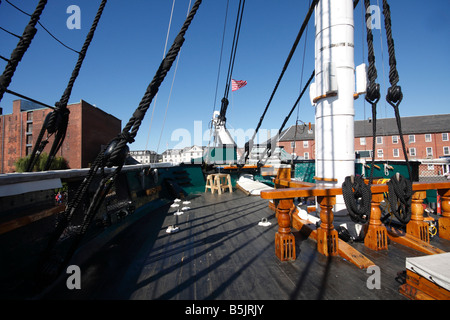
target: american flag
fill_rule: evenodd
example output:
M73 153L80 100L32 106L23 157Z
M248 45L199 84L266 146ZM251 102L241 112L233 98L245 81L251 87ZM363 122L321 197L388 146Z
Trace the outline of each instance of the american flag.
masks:
M245 86L246 84L247 86L247 81L243 80L235 80L233 79L231 80L232 84L232 91L235 91Z

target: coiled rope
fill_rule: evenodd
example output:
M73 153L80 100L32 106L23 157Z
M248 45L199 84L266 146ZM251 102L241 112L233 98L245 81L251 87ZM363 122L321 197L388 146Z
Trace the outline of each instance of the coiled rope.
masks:
M355 176L354 178L350 177L346 177L342 185L342 191L345 204L349 213L349 215L353 222L365 224L369 220L370 216L371 204L371 200L372 196L370 186L364 183L364 179L360 176Z
M387 182L388 188L388 199L391 210L400 223L406 225L410 221L411 217L411 207L413 191L412 190L412 182L401 175L395 175Z

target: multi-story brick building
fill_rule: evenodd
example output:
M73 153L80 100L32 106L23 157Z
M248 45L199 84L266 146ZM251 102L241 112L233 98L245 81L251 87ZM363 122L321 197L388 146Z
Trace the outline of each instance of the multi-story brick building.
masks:
M65 140L57 155L65 158L68 162L70 168L81 168L88 167L100 151L102 146L107 144L121 132L121 120L82 100L80 102L68 105L70 113L68 126ZM13 105L13 114L0 115L0 173L7 173L15 171L14 163L20 158L29 155L32 151L36 140L46 117L52 110L25 100L14 100ZM49 153L53 141L53 136L43 151Z
M434 166L430 160L450 157L450 114L437 115L408 117L401 117L402 132L409 160L416 160L430 164L425 167L421 168L421 171L435 171L435 174L443 174L449 171L448 165L443 167L439 166ZM396 161L405 160L396 120L393 118L377 119L376 124L376 133L375 160ZM292 153L303 159L315 159L315 126L312 125L309 131L307 126L297 126L293 125L281 134L278 145L283 147L287 152ZM372 130L373 124L371 120L360 120L355 122L354 133L354 146L356 155L360 158L372 159Z

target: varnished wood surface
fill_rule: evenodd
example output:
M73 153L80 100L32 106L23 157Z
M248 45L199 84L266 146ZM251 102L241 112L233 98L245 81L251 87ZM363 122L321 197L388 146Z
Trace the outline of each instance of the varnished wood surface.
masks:
M190 209L181 216L173 216L175 209L167 208L148 216L130 229L120 234L90 261L82 266L82 290L68 291L63 281L44 297L48 298L77 299L125 299L148 300L163 299L204 300L208 299L231 300L257 300L322 299L355 300L359 299L378 300L406 300L404 296L398 293L399 283L395 280L397 273L405 270L405 258L424 254L392 242L387 251L373 251L365 247L363 243L351 244L381 268L381 289L369 289L366 284L371 274L358 268L341 257L327 257L318 253L316 241L301 238L301 233L294 231L297 257L295 261L280 262L275 254L274 244L275 234L278 228L274 212L268 208L268 201L257 197L250 197L238 190L234 193L216 194L206 193L191 200ZM174 234L166 233L167 226L177 223L181 230ZM269 228L257 225L262 217L273 223ZM450 249L449 242L442 243ZM339 218L340 224L344 218Z

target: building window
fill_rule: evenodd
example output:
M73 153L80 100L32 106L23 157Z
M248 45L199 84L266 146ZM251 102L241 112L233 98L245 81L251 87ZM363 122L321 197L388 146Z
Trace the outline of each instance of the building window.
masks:
M444 155L450 155L450 147L446 146L444 148L443 146L443 151Z
M448 133L442 133L442 141L449 141Z
M304 148L308 148L308 144L309 145L308 141L303 141L303 146Z
M425 134L425 142L431 142L432 141L432 137L431 134Z
M416 148L409 148L409 152L410 156L416 156Z
M399 149L395 148L397 149L393 149L393 157L399 157Z
M27 123L27 129L26 127L27 131L25 132L29 133L32 133L33 125L32 123Z
M27 112L27 121L32 121L33 119L33 112Z
M305 160L309 160L309 153L307 152L304 153L304 158Z
M32 143L32 135L30 134L26 136L26 144L31 145Z
M30 155L32 152L32 147L31 146L27 146L26 149L26 156Z
M379 144L383 144L383 137L376 137L376 143Z
M415 135L409 135L409 143L415 143Z
M433 156L433 154L432 147L427 147L426 149L426 153L427 157L432 156Z
M427 166L427 170L432 171L434 170L434 165L432 164L428 164Z
M377 157L379 158L383 158L383 149L378 149L377 152Z
M394 144L398 144L399 137L397 136L392 136L392 143Z
M291 144L291 148L294 149L295 147L295 142L293 141L289 144Z
M366 138L365 137L361 137L360 140L360 145L366 145Z

